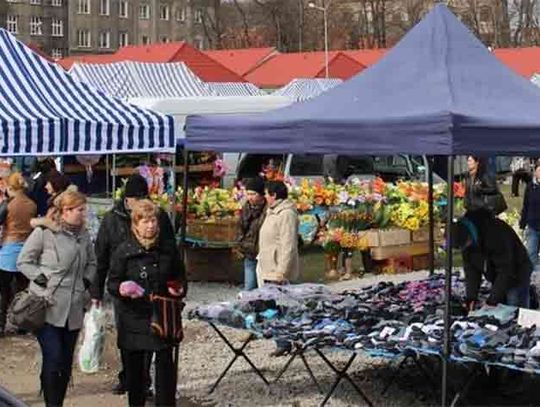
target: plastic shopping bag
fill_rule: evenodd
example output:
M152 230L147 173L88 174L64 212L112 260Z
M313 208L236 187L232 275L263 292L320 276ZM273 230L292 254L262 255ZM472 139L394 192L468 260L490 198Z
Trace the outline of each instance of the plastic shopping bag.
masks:
M80 370L85 373L94 373L98 372L103 352L104 341L105 337L106 315L103 307L97 307L93 304L85 316L84 325L84 334L83 343L78 354L78 358Z

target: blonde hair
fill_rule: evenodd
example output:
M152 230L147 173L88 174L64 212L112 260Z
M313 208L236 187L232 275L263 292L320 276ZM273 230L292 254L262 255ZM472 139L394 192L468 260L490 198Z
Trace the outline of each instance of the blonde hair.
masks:
M20 172L13 172L7 179L7 185L11 190L16 191L20 191L26 188L27 184L24 178Z
M159 211L158 207L149 199L144 199L135 202L132 207L131 216L132 224L135 225L142 219L146 219L155 218L157 219Z
M61 212L65 209L72 209L78 207L87 203L87 199L85 195L77 191L78 190L69 189L62 193L56 198L54 203L56 208Z

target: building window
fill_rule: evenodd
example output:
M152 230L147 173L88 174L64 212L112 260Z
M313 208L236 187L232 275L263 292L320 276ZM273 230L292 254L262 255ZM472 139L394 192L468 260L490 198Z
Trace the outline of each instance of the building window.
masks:
M8 15L6 21L6 27L9 33L16 34L18 33L18 16L14 15Z
M139 19L149 19L150 17L150 6L147 4L141 4L139 7Z
M204 40L201 38L196 38L195 40L194 38L194 43L195 47L199 49L199 50L203 50L204 48Z
M52 0L51 2L51 6L57 7L61 7L62 5L62 0Z
M101 0L100 3L100 15L108 16L110 13L110 4L109 0Z
M41 0L30 0L30 4L33 5L41 5Z
M83 48L90 48L91 46L91 34L89 30L77 30L77 41L78 47Z
M160 39L161 43L168 43L170 42L170 38L166 36L162 36Z
M160 5L160 19L163 20L168 21L169 19L170 10L169 5Z
M90 14L90 0L78 0L78 14Z
M128 18L128 1L120 1L119 4L119 17L122 18Z
M34 36L38 36L42 35L42 18L40 17L32 16L30 19L30 35Z
M142 35L141 40L142 45L146 45L150 44L150 40L148 36L144 35Z
M203 22L203 10L199 9L197 9L195 15L195 22L200 24L201 23Z
M98 44L99 48L106 48L106 49L110 48L110 31L103 31L99 33L99 40Z
M128 32L120 32L119 35L119 47L124 47L129 45L129 36Z
M53 18L52 20L51 29L51 35L54 37L63 37L63 21L58 19Z
M185 20L186 13L184 8L182 7L177 7L175 13L176 17L176 21L180 22L184 22Z
M63 52L61 48L53 48L51 51L51 57L55 60L61 59L63 56Z

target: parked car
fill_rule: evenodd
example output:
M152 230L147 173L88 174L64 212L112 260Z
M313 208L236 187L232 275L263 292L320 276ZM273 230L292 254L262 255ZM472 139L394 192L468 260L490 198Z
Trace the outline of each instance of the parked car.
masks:
M235 181L252 177L260 173L264 166L271 161L283 171L284 175L298 180L305 178L313 180L331 178L338 182L343 182L351 178L371 179L377 176L389 182L394 182L399 179L410 179L427 181L427 160L425 156L400 155L386 156L380 156L366 155L358 156L303 154L304 155L282 154L224 154L223 158L228 170L223 182L226 187L233 185ZM439 182L444 181L435 174L434 181Z

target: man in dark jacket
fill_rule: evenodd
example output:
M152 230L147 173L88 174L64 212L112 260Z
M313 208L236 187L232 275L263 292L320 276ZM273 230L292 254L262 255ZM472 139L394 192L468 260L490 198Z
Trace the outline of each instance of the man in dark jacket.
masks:
M242 209L240 220L240 226L239 249L244 257L244 290L251 290L257 288L257 278L256 273L258 249L258 243L259 231L264 219L266 205L266 201L264 195L264 181L259 177L247 180L245 187L247 196L247 200Z
M473 212L469 212L457 222L453 224L453 247L462 249L466 284L467 303L470 308L476 302L483 274L492 285L490 295L486 301L487 305L495 305L499 303L527 308L529 304L529 294L530 276L532 268L526 249L518 236L510 226L487 211L481 210Z
M97 261L97 283L92 285L91 292L93 302L99 304L103 297L106 280L110 270L111 261L111 257L119 245L130 237L131 232L130 209L135 201L142 199L148 198L149 193L147 181L139 174L130 177L125 185L124 199L117 202L112 210L107 213L101 223L95 243L95 249ZM174 231L170 220L164 211L160 209L159 218L160 240L175 243ZM119 373L119 382L112 391L116 394L122 394L126 392L124 368ZM125 358L121 348L122 365Z
M540 165L538 162L535 167L535 171L533 179L528 185L525 190L523 204L520 221L520 228L525 231L527 251L534 268L538 262L538 254L540 246Z

